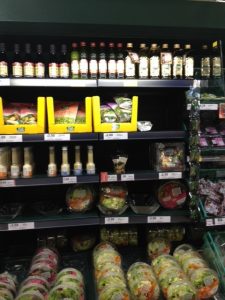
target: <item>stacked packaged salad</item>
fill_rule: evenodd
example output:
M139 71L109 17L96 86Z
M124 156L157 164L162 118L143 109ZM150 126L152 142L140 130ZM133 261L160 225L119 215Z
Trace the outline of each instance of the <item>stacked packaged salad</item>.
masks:
M13 300L16 294L17 284L17 282L16 277L7 272L3 272L5 273L0 274L0 300Z

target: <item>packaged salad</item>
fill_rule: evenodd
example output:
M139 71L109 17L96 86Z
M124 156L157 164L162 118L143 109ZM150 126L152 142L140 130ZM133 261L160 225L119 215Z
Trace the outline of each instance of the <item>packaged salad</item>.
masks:
M118 227L112 226L114 227L105 227L101 228L100 233L100 237L101 241L107 241L112 243L118 246L126 246L131 245L129 246L134 246L138 244L138 235L137 228L132 226L126 227L120 228L122 227Z
M79 185L74 185L69 188L66 195L66 199L68 210L71 212L85 212L88 210L90 210L93 204L94 200L94 192L91 186L89 185L81 184L77 184Z
M171 250L171 244L167 239L161 238L157 238L153 239L148 243L147 250L149 258L152 260L157 257L163 254L169 254Z
M196 290L195 289L192 284L188 281L179 281L181 282L176 282L171 284L168 289L167 295L167 299L170 300L197 300Z
M86 251L86 250L90 249L95 245L96 241L96 236L92 233L77 233L71 238L71 242L73 250L76 252Z
M28 277L23 281L21 285L21 289L26 285L31 285L29 284L33 285L37 284L38 285L42 285L45 289L49 290L50 285L49 285L48 281L44 278L40 276L30 276Z
M14 298L14 297L11 291L5 288L1 288L3 289L0 289L0 297L1 297L5 300L13 300Z
M75 122L78 110L79 103L78 102L74 102L54 101L54 108L55 124L74 124Z
M160 255L152 261L152 266L155 274L158 276L166 269L172 267L180 268L178 262L172 257L174 256L168 255Z
M17 300L44 300L44 296L40 295L42 294L37 291L28 291L30 292L25 292L20 294L16 299Z
M80 300L84 300L84 296L82 292L83 291L78 289L72 284L62 284L64 285L59 285L54 287L50 292L49 295L48 300L58 300L67 299Z
M127 289L123 287L120 287L112 285L113 286L107 287L100 292L99 295L99 300L131 300L130 295Z

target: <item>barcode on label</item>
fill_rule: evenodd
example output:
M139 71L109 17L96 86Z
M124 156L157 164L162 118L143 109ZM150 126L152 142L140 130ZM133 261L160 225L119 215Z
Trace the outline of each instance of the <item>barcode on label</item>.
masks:
M62 180L63 184L70 184L77 183L77 177L75 176L71 177L63 177Z
M8 230L12 231L15 230L23 230L34 229L35 227L34 222L28 222L24 223L12 223L8 224Z
M215 225L219 225L217 226L221 225L225 225L225 218L224 217L222 218L215 218Z
M6 142L4 143L17 142L22 142L23 140L23 139L22 135L0 135L0 144L2 141L2 143Z
M206 222L206 226L213 226L214 224L213 219L207 219Z
M200 106L200 110L218 110L218 104L201 104Z
M70 134L45 134L44 136L44 140L47 141L69 141L70 139Z
M103 139L106 140L124 140L128 139L128 133L104 133L103 135Z
M121 181L134 181L135 179L135 178L134 174L122 174L121 177Z
M15 180L0 180L0 187L12 187L16 185L15 182Z
M170 223L171 221L171 216L148 216L147 221L149 223Z
M109 217L105 218L105 224L128 224L129 222L129 217Z
M166 172L162 173L159 173L159 179L181 179L182 177L182 172Z

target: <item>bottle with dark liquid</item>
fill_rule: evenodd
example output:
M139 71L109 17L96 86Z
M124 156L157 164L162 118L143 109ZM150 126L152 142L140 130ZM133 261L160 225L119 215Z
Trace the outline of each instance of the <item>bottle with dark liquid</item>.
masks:
M125 76L125 65L123 49L123 45L122 43L118 43L117 46L117 55L116 68L117 78L119 79L123 79Z
M14 51L12 61L12 77L19 78L23 77L23 67L21 55L20 50L20 45L18 44L14 44Z
M71 60L71 75L72 79L78 79L79 77L80 72L79 71L79 61L80 57L78 49L78 44L76 43L72 43Z
M170 79L172 74L172 54L169 50L169 48L168 44L163 44L162 47L161 54L160 52L161 68L161 75L162 79Z
M207 45L203 45L202 48L200 61L201 67L201 78L204 79L209 79L211 75L211 59L209 51Z
M59 66L59 72L60 78L69 78L70 73L69 70L70 70L69 67L69 59L67 50L67 46L66 44L62 44L61 47L60 61Z
M146 44L142 43L141 45L140 43L139 58L139 65L138 74L140 79L147 79L149 76L149 61L147 53Z
M80 45L80 61L79 65L80 73L80 78L83 79L87 79L88 77L88 58L86 46L86 42L81 42Z
M41 44L38 44L36 47L35 65L35 77L38 78L44 78L45 76L45 62L43 54L43 49Z
M94 42L93 41L90 45L90 55L89 66L89 70L90 78L92 79L96 79L98 74L98 65L97 60L96 43Z
M0 43L0 77L5 78L3 77L8 77L8 62L6 52L6 48L5 43Z
M34 76L34 60L31 53L31 45L30 43L26 43L25 46L25 55L23 65L23 74L25 78L33 78Z
M125 58L125 74L126 78L131 79L135 78L135 64L132 60L129 54L133 52L133 44L131 43L127 43L127 54Z
M59 69L58 58L56 54L56 48L54 44L51 44L50 47L49 59L48 68L48 72L49 78L58 78L59 76Z
M116 60L115 47L114 43L109 43L109 49L108 66L108 73L109 79L115 79L116 77Z
M99 54L98 68L99 70L99 78L101 79L105 79L107 76L107 64L106 55L105 44L104 42L100 42L99 47L100 47Z
M181 48L180 49L180 44L174 44L173 50L174 48L173 57L173 78L176 79L182 79L183 77L183 52Z
M212 77L215 78L219 78L221 77L222 69L221 62L220 51L217 43L216 41L214 46L213 44L212 54L211 63L212 73Z
M158 79L160 76L160 55L158 49L158 45L156 44L152 44L150 50L150 57L149 61L150 67L150 78L153 79Z
M185 79L193 79L194 77L194 71L195 61L194 57L193 52L191 49L191 45L190 44L186 44L184 48L185 53L184 54L183 59L184 71L184 75Z

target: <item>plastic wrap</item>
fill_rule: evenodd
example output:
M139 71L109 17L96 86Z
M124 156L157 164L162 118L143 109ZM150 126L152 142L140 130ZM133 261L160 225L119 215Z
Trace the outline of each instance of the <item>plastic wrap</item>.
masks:
M94 194L93 189L89 186L91 185L72 185L68 190L66 196L66 201L68 209L71 212L85 212L88 210L90 210L93 204L94 200Z

